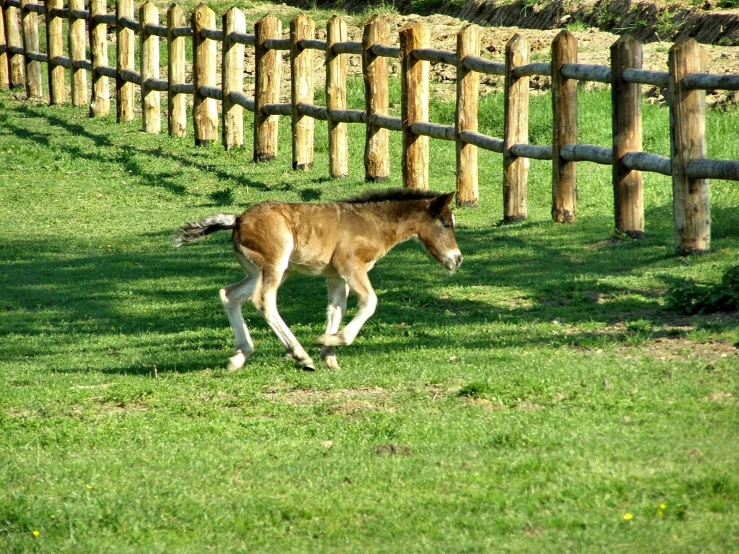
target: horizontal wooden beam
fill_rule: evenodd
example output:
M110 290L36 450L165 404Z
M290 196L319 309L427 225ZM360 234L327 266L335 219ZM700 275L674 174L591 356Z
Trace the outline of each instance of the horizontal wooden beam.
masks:
M269 38L264 41L264 47L269 50L290 50L290 39L273 39Z
M574 162L581 161L587 161L605 165L612 165L613 161L613 156L612 149L589 144L564 144L560 150L560 154L565 160Z
M129 29L135 32L140 32L141 25L140 22L128 17L121 17L116 21L124 28Z
M553 150L552 145L542 145L520 144L515 144L510 147L511 153L516 156L533 159L546 160L552 160L553 156L552 154Z
M671 161L669 157L643 152L630 152L625 153L622 159L623 165L629 169L652 172L668 176L672 176Z
M350 109L335 109L328 112L328 119L335 122L352 123L366 123L366 110Z
M199 32L202 36L208 39L219 41L223 41L224 34L222 30L215 29L209 28L204 28Z
M231 91L228 96L233 103L241 106L247 110L251 112L255 112L255 100L253 97L249 97L242 93L235 91Z
M414 49L411 53L413 57L419 60L440 63L444 63L452 65L457 65L457 58L456 53L436 49L426 48Z
M318 106L311 104L301 102L297 104L297 110L300 114L324 121L328 119L327 109L326 107Z
M160 37L167 38L168 34L168 27L164 26L152 24L147 24L144 26L146 33Z
M710 90L739 90L739 75L713 74L708 74L694 73L686 76L683 80L684 85L689 89Z
M432 138L443 140L448 140L452 141L456 139L455 125L442 125L437 123L427 122L416 122L411 125L411 132L416 135L428 136Z
M369 116L367 122L369 124L386 129L396 131L402 131L402 123L401 118L376 113Z
M116 68L109 66L98 66L95 68L95 72L100 75L103 76L115 79L117 74Z
M182 83L178 84L172 85L170 89L173 94L185 94L194 95L195 90L194 89L194 84L190 83Z
M199 92L202 97L218 100L223 100L223 93L222 88L205 85L199 86Z
M362 43L353 41L348 41L344 42L338 42L333 44L332 48L332 52L337 55L342 54L362 54Z
M623 70L622 77L625 82L645 84L662 87L666 87L668 83L668 73L666 72L645 70L643 69L629 68Z
M134 83L140 86L141 80L141 76L139 72L129 69L122 69L120 72L121 79L126 82Z
M44 53L33 52L29 52L26 56L30 60L39 62L43 63L47 63L48 61L48 55Z
M400 48L398 47L389 46L377 44L374 44L371 49L372 53L376 56L385 57L396 58L400 56Z
M188 26L183 26L181 27L176 27L172 28L172 37L192 37L193 33L192 27Z
M514 77L519 78L529 76L540 75L551 76L551 63L547 62L540 62L536 63L533 63L521 65L515 68L513 72Z
M607 66L603 66L590 64L568 63L561 66L561 74L568 79L574 79L584 81L590 81L607 83L611 83L611 68Z
M263 113L267 115L285 115L287 116L292 115L292 105L289 103L272 103L268 104L265 104L262 109Z
M499 153L502 153L504 149L504 141L501 139L492 137L475 131L465 130L466 131L461 131L459 135L461 140L467 143L477 146L481 148Z
M319 40L313 39L302 39L298 42L298 46L303 49L310 49L319 50L325 52L327 48L327 44L326 41Z
M233 42L249 46L255 46L256 36L253 34L247 34L232 32L234 33L230 33L229 37Z
M506 64L485 59L479 56L469 55L464 57L463 63L466 68L470 70L485 74L496 75L501 76L505 74L505 65Z
M686 168L686 173L689 178L694 179L719 179L739 181L739 161L711 159L695 159L688 162Z

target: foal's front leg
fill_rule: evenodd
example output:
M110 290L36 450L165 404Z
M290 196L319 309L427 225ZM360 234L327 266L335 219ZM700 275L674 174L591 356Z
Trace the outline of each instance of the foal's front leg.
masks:
M358 310L355 316L344 328L340 333L327 333L319 337L317 342L324 346L339 346L348 345L352 343L363 325L373 314L376 308L377 302L377 298L369 280L367 273L363 271L356 271L345 276L347 282L352 291L356 294L358 301Z
M328 290L329 302L327 310L327 320L326 335L333 335L338 332L341 321L346 310L347 299L349 288L345 280L342 279L328 278ZM335 346L322 346L320 355L324 363L328 368L338 370L340 368L336 358Z

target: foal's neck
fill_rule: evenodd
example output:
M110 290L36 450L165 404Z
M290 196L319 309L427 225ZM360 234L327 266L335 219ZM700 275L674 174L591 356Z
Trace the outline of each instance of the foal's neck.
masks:
M382 218L386 223L388 229L394 236L391 246L409 239L418 233L421 222L426 215L426 207L424 201L410 200L404 201L381 203L377 204L377 209Z

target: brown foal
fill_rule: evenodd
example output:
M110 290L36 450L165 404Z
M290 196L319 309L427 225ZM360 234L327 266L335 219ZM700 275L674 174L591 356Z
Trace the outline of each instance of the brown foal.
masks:
M416 236L431 255L450 271L460 266L462 257L454 236L454 218L449 207L454 195L407 189L389 189L382 191L374 191L351 199L325 203L291 203L265 201L252 206L239 216L219 214L182 226L175 241L175 246L194 241L218 230L233 229L232 242L236 257L246 274L246 279L220 290L220 299L226 311L235 339L235 352L228 362L228 370L240 369L255 349L241 311L243 303L250 299L284 346L288 355L305 369L314 370L314 363L278 313L276 302L278 287L294 272L327 277L329 301L326 332L318 338L322 359L329 368L338 369L335 347L351 344L364 324L375 311L377 299L367 273L394 245ZM347 297L350 290L358 297L358 311L352 320L339 332L339 327L346 308Z

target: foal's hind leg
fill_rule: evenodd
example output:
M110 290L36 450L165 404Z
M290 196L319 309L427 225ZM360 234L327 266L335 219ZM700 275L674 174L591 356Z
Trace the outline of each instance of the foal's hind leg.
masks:
M329 304L327 310L327 320L326 335L332 335L338 332L341 321L346 310L347 297L349 289L347 283L342 279L338 279L328 278L329 298ZM327 367L338 370L340 368L336 358L335 346L322 346L320 356Z
M278 289L283 279L284 271L273 268L263 268L260 274L253 298L254 305L263 315L267 323L284 346L288 355L292 358L306 370L314 370L315 366L313 361L303 348L277 311L276 298Z
M235 342L235 353L229 360L227 368L230 372L241 368L254 351L254 346L242 314L242 305L251 298L256 282L255 276L250 275L238 283L222 288L219 293L220 298L226 312L233 331Z

